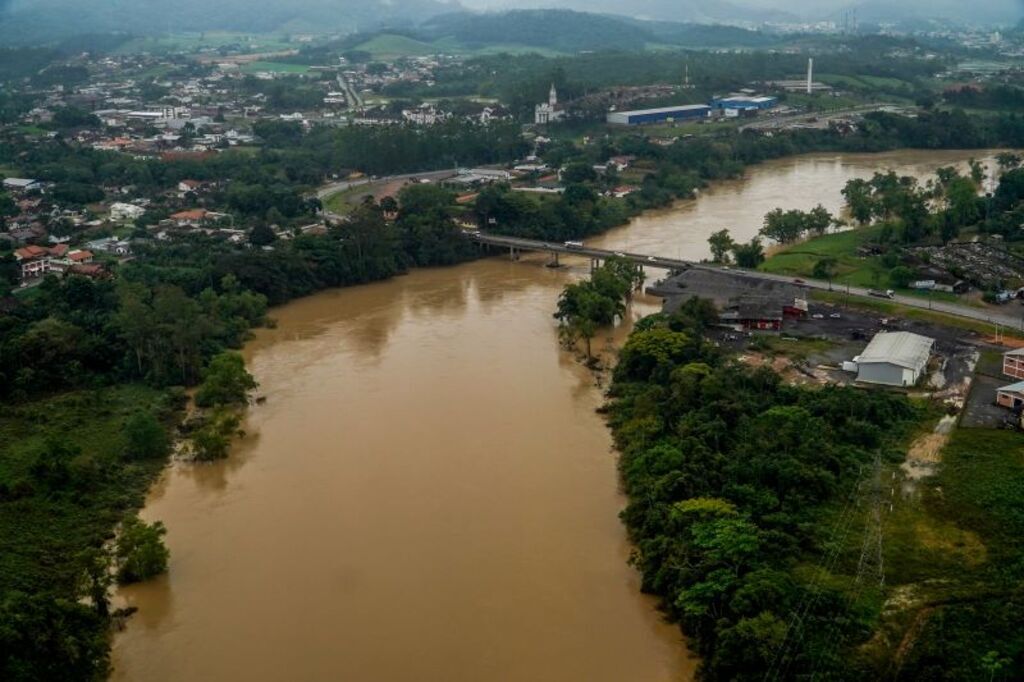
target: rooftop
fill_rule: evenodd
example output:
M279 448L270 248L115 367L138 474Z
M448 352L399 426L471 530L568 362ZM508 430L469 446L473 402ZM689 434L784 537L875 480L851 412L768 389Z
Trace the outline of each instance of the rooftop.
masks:
M636 110L626 110L609 112L615 114L643 115L652 114L670 113L677 111L684 111L707 110L711 108L707 105L703 104L695 104L691 105L680 105L667 107Z
M935 339L908 332L881 332L876 334L857 360L859 364L880 363L886 363L917 370L921 368L927 363Z
M1020 381L1006 386L1001 387L997 389L998 391L1005 392L1024 393L1024 381Z

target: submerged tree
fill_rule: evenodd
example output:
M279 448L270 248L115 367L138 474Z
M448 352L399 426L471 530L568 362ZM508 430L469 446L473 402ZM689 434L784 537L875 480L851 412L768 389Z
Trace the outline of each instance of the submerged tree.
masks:
M169 551L164 544L163 537L166 533L166 529L162 522L157 521L151 524L147 524L137 517L133 516L125 520L117 540L115 553L118 563L117 577L120 583L125 584L146 580L167 571Z

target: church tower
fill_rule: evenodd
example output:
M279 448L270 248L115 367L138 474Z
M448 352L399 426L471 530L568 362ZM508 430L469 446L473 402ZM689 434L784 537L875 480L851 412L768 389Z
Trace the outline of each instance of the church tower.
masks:
M553 109L557 104L557 94L556 89L554 83L552 83L549 93L549 104Z

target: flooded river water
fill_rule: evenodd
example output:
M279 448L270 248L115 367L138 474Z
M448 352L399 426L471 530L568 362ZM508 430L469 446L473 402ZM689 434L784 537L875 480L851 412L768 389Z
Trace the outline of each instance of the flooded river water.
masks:
M695 664L676 628L662 622L653 601L639 594L637 576L626 562L630 548L616 514L622 506L609 434L596 410L602 399L592 375L559 347L552 312L563 284L585 272L585 261L551 271L537 255L516 263L497 258L445 269L423 270L388 282L324 292L272 311L278 327L259 331L246 349L249 366L269 401L250 410L245 436L226 461L208 465L174 464L154 487L142 516L166 522L172 563L166 577L122 590L121 600L140 609L114 641L114 680L174 680L525 681L659 681L692 679ZM886 167L917 176L972 155L965 152L902 152L882 155L820 155L770 162L670 209L652 212L589 243L673 257L706 258L708 234L725 226L741 241L754 235L771 208L840 207L843 182ZM636 301L630 317L656 310L656 300ZM620 328L598 345L614 343L626 331Z

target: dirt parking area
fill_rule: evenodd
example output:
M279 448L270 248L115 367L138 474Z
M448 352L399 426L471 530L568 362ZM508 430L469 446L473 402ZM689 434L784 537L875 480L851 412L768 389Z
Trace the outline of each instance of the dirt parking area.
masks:
M961 427L972 428L999 428L1009 413L1007 409L996 405L994 401L997 389L1011 381L980 374L975 376L971 390L966 402L961 422Z

